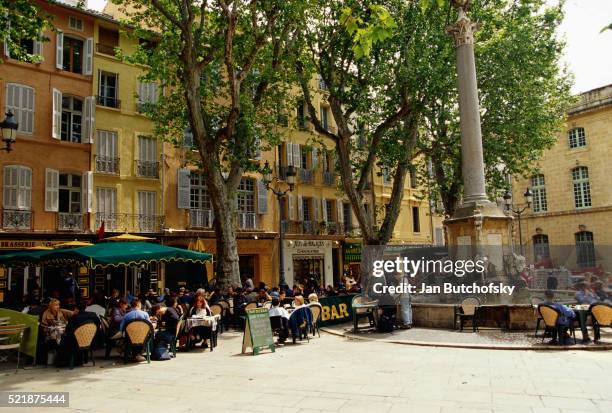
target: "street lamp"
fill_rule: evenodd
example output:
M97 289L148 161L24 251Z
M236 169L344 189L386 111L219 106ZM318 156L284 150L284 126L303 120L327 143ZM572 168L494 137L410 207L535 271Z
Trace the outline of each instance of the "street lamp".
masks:
M2 131L2 139L7 146L0 148L0 150L4 150L10 152L12 149L11 145L16 142L16 136L17 132L18 124L14 119L14 115L10 109L6 114L6 118L0 123L0 127Z
M277 177L273 177L269 163L266 161L261 171L263 177L263 181L267 189L271 191L276 197L278 201L280 221L279 230L279 263L280 267L279 276L279 287L286 287L288 286L285 279L283 240L283 232L284 212L282 202L282 198L289 192L293 190L295 185L296 169L294 166L288 166L285 171L285 180L282 180Z
M520 253L522 257L523 255L522 230L521 225L521 216L529 207L530 209L533 199L533 195L528 187L523 195L525 199L526 205L523 207L516 210L512 208L512 195L509 189L507 189L503 197L506 209L508 213L512 213L517 215L518 219L519 233L519 239Z

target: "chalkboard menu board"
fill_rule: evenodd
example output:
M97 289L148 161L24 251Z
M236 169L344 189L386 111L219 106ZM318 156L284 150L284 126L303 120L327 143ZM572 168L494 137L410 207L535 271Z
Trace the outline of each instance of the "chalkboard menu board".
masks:
M246 310L246 319L243 340L242 353L246 353L246 348L252 348L253 355L257 355L262 349L269 348L273 353L275 349L271 327L269 314L267 308L257 308L255 309Z

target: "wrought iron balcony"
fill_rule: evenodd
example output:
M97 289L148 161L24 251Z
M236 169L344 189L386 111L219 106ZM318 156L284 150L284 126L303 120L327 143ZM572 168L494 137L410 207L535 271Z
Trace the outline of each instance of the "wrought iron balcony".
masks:
M3 229L18 230L27 230L32 229L32 218L33 212L28 210L18 210L4 209L2 216L2 225Z
M95 160L96 168L96 172L115 174L119 174L119 163L120 159L117 157L111 157L96 155Z
M256 222L256 214L249 212L238 212L238 230L253 230L257 229Z
M96 228L99 228L104 221L105 232L137 232L154 233L159 232L162 230L165 220L165 216L157 215L130 214L122 213L109 213L99 212L95 214L96 222Z
M323 181L324 185L329 186L333 186L335 183L335 177L333 173L329 171L324 171L323 174Z
M307 169L301 168L299 170L300 183L312 184L313 180L313 170L311 169Z
M57 219L57 229L60 231L83 231L84 227L84 214L80 213L76 213L58 212Z
M159 232L162 230L165 220L165 216L161 215L148 215L138 214L134 216L134 220L137 225L136 227L139 232L148 233L154 233Z
M148 161L136 160L136 175L139 177L158 178L159 174L159 162L155 161Z
M213 215L212 210L192 209L189 212L189 226L192 228L212 228L213 220Z
M104 106L106 107L120 109L121 107L121 101L115 97L112 96L98 95L97 94L96 99L97 105Z
M343 224L338 222L328 221L325 225L325 229L328 235L340 235L344 234L344 231Z

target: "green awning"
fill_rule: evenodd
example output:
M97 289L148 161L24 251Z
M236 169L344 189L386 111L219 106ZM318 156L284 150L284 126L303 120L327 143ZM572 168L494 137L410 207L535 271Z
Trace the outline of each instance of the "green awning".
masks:
M1 255L0 256L0 265L15 264L30 264L37 263L46 256L57 251L54 250L30 250L28 251L22 251Z
M91 268L126 265L138 265L144 263L159 261L165 262L176 261L199 262L212 261L212 255L153 243L141 242L114 242L112 243L101 243L85 247L70 249L62 249L50 251L38 251L10 254L6 258L0 259L0 263L26 262L35 263L61 263L78 262Z

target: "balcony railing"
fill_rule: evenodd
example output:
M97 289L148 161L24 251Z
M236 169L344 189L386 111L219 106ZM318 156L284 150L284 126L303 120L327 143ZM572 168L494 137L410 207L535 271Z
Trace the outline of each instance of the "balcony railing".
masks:
M253 230L257 229L256 224L256 214L249 212L238 212L238 230Z
M328 221L325 225L325 229L328 235L340 235L344 234L343 224L338 222Z
M119 157L111 157L96 155L95 160L96 168L96 172L108 173L113 174L117 174L119 171Z
M120 109L121 105L121 101L115 97L101 95L97 95L96 97L97 105L113 108Z
M323 174L323 181L324 185L329 186L333 186L335 183L335 177L333 173L329 171L324 171Z
M189 224L191 228L212 228L213 221L213 217L212 210L191 209L189 212Z
M84 214L80 213L75 213L59 212L57 218L58 219L57 226L58 231L83 231L84 227Z
M300 182L302 183L311 184L313 181L313 171L312 169L308 169L300 168L299 170Z
M120 213L109 213L99 212L95 214L96 221L95 225L98 229L104 221L104 226L105 232L141 232L154 233L159 232L162 230L165 220L165 216L155 215L132 214Z
M100 43L96 43L96 50L97 52L113 56L116 56L115 49L118 46Z
M159 168L159 162L155 161L148 161L136 160L136 175L140 177L154 178L158 178Z
M20 230L27 230L32 229L32 211L24 210L18 210L4 209L2 216L2 225L3 229Z

